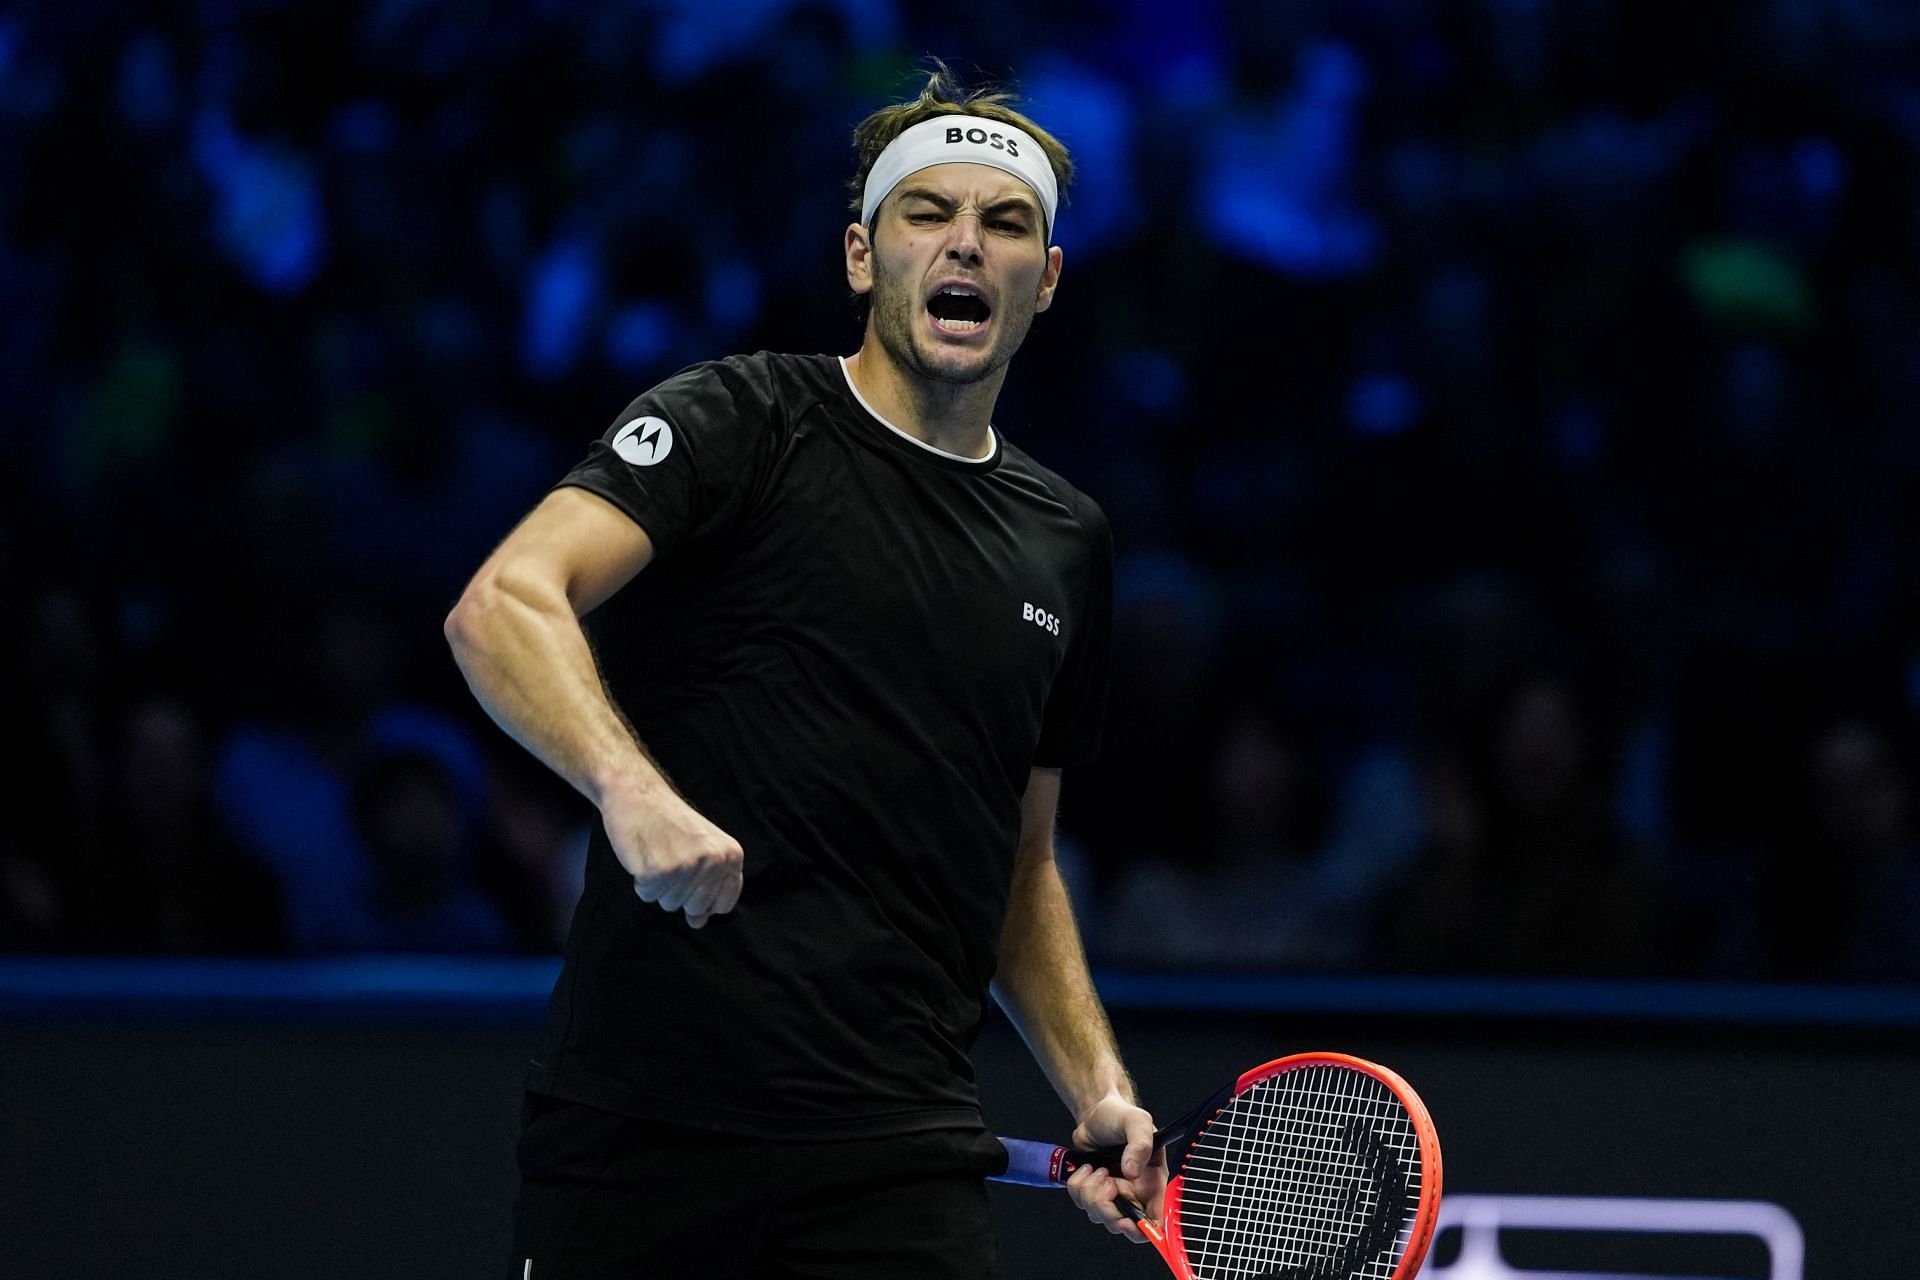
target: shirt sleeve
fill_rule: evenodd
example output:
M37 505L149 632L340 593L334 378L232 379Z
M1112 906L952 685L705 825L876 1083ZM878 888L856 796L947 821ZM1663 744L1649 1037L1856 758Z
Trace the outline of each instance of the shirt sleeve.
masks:
M637 397L556 487L574 486L593 492L622 510L647 533L657 557L669 556L677 546L727 528L764 483L774 455L781 416L768 365L759 357L735 357L689 367Z
M1077 510L1089 538L1087 584L1081 616L1064 662L1051 687L1044 712L1040 738L1032 758L1036 767L1061 768L1091 764L1097 758L1105 717L1108 690L1113 608L1113 548L1110 528L1102 510L1089 499L1076 494Z

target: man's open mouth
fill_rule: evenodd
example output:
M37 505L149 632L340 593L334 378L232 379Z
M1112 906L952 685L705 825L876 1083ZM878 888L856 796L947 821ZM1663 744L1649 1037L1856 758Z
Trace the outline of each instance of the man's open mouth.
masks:
M969 332L977 329L990 318L991 308L983 296L968 286L950 284L943 287L928 300L927 308L940 328L954 332Z

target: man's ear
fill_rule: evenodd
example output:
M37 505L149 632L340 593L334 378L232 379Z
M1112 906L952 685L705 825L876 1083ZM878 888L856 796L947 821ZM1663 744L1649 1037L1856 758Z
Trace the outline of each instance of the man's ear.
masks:
M873 286L872 263L872 252L869 228L855 222L847 227L844 239L845 262L848 285L857 294L868 294Z
M1035 306L1036 313L1044 311L1050 306L1059 281L1063 263L1062 250L1057 246L1051 246L1047 252L1047 265L1041 278Z

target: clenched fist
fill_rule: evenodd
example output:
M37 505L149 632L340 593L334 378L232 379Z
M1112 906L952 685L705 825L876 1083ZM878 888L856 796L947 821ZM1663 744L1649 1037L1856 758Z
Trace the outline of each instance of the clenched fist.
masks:
M636 895L667 910L683 912L691 928L702 928L712 916L732 911L742 893L744 857L740 844L677 796L670 794L641 798L611 797L601 805L603 822L616 857L632 876Z

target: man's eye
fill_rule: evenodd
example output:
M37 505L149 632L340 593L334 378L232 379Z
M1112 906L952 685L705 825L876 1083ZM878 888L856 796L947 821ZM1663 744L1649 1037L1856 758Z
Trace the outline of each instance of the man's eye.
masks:
M938 220L939 215L931 212L919 212L908 215L910 222L919 223L929 223Z
M995 229L1013 234L1024 234L1027 229L1025 224L1016 221L1000 220L993 224Z

